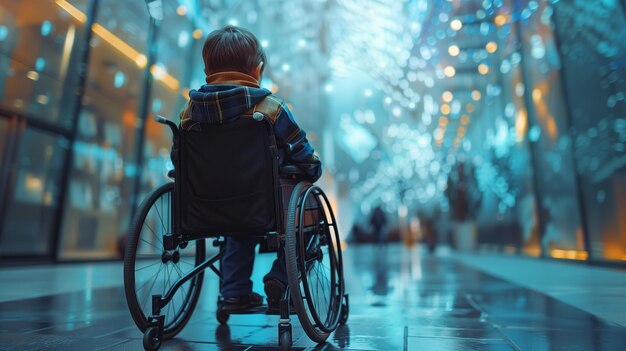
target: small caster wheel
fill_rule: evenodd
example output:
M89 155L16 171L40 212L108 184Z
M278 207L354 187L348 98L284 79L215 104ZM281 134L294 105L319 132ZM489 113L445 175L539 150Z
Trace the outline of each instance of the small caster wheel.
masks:
M159 349L161 345L161 341L158 334L159 334L158 331L157 327L150 327L145 331L143 339L143 346L146 351L155 351Z
M291 348L292 342L292 338L291 333L287 331L284 331L280 333L279 340L279 346L280 350L288 350Z
M223 306L222 303L218 303L217 311L216 313L216 317L217 321L221 324L226 324L228 321L230 315L223 310Z
M342 304L341 309L341 311L338 323L341 326L345 325L348 319L349 315L349 308L347 304Z

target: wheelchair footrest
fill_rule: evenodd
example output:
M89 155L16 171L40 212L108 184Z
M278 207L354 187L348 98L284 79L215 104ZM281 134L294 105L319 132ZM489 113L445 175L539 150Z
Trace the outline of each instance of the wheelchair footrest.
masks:
M257 306L254 306L256 307L237 309L233 309L231 310L227 308L223 308L222 311L227 314L262 314L266 313L268 306L265 304Z

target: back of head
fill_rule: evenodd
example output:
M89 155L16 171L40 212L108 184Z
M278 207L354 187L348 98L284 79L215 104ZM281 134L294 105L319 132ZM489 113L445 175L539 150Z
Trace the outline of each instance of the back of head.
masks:
M207 76L218 72L233 71L249 74L258 66L266 61L266 57L264 52L256 37L250 31L236 26L228 25L209 34L204 44L202 52L203 59L205 66L205 73ZM260 69L262 73L263 65Z

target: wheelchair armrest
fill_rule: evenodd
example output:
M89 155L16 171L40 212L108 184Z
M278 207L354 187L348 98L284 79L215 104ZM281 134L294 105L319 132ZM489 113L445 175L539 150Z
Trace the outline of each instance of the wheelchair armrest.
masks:
M281 177L295 178L298 177L306 177L307 173L295 165L291 164L287 164L282 166L279 171Z

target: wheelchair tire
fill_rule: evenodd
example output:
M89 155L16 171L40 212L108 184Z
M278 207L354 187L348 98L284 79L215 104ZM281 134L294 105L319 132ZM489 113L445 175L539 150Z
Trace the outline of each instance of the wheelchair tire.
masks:
M150 327L145 331L143 339L143 344L144 350L149 351L155 351L159 349L161 345L161 341L158 337L158 332L157 327Z
M291 349L292 343L292 337L291 333L287 331L284 331L280 333L279 340L279 349L282 350L287 350Z
M292 303L298 315L302 327L310 339L318 343L323 343L337 327L339 323L344 292L344 285L340 241L334 216L327 197L320 188L307 182L300 182L294 189L289 203L286 227L285 247L287 260L286 265ZM329 291L324 291L319 295L320 286L323 291L327 286ZM319 280L324 278L328 279L328 284Z
M132 317L139 330L145 333L150 327L149 318L152 312L151 296L157 294L164 295L167 291L177 280L181 276L193 269L204 261L206 253L205 242L201 240L191 242L183 249L178 247L174 250L167 251L163 249L162 233L173 233L172 212L174 183L167 183L156 189L143 201L131 223L124 259L124 286L127 303ZM181 286L174 295L170 303L162 308L161 314L165 316L163 334L163 340L169 340L179 333L189 320L197 303L203 281L204 273L201 273ZM144 275L149 276L146 280Z

